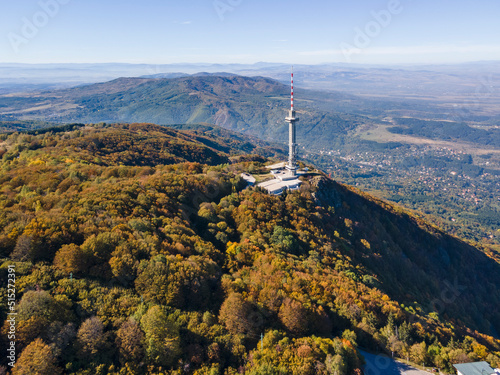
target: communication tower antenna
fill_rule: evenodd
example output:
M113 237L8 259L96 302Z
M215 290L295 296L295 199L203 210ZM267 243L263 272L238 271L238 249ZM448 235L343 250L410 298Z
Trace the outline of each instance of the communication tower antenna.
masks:
M289 171L292 176L295 176L298 168L296 163L297 153L296 132L296 128L295 124L299 119L295 116L294 103L294 80L293 67L292 65L291 76L291 106L288 118L287 116L285 121L289 123L289 159L286 167Z

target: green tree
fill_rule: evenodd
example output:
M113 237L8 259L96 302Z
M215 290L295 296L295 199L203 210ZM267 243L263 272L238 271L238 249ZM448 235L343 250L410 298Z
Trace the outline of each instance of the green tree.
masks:
M347 373L347 365L344 360L342 356L339 354L334 355L328 354L325 363L328 374L335 375L346 375Z
M146 352L147 357L150 363L160 366L171 366L174 364L181 353L179 329L177 325L169 319L163 309L159 306L152 306L141 319L141 326L145 332Z
M272 234L270 240L270 242L276 246L281 251L294 254L298 254L299 250L299 246L297 241L292 233L287 229L280 226L275 226Z
M58 320L64 321L69 319L69 312L66 307L58 301L57 301L46 291L43 290L39 291L27 291L23 296L18 307L18 315L20 320L27 320L32 317L44 319L47 322Z

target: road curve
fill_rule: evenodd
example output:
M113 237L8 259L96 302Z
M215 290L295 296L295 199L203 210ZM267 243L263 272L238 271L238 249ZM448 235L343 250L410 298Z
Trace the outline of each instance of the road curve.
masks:
M371 354L361 350L358 351L362 354L365 359L366 363L363 369L365 375L429 375L430 373L416 369L408 365L393 360L385 355L379 355Z

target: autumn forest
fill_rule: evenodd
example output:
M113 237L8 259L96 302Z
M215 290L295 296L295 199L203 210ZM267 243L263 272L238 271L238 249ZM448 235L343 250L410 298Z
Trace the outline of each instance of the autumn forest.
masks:
M179 130L148 124L80 124L0 135L0 280L7 286L10 273L15 273L16 345L17 364L12 369L3 355L0 373L25 374L191 374L195 375L268 374L361 374L363 362L357 348L380 352L452 373L452 364L483 360L500 368L500 289L500 265L484 251L447 234L401 208L334 181L318 170L304 178L300 189L275 197L244 183L241 172L265 173L265 166L280 152L210 128ZM8 288L1 288L2 353L9 349Z

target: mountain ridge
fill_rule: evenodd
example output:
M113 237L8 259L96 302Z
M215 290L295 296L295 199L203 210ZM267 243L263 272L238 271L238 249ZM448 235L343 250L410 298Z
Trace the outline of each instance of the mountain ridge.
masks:
M121 78L108 82L67 89L46 92L34 96L6 98L1 118L6 121L21 118L42 118L49 121L62 122L148 122L162 124L191 123L207 122L267 140L279 140L286 129L284 118L290 93L289 87L269 78L261 77L246 77L235 75L220 76L216 75L192 75L170 79ZM342 141L346 129L351 129L367 121L363 116L354 114L336 113L334 109L352 105L353 95L347 95L307 91L314 100L310 99L301 94L302 98L297 100L298 109L303 119L302 142L310 147L320 148ZM327 137L319 139L311 134L315 127L328 128ZM297 93L301 93L302 89L296 89Z

